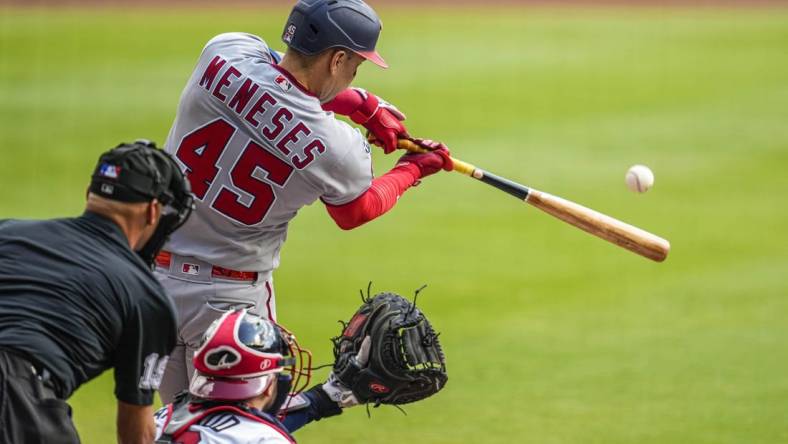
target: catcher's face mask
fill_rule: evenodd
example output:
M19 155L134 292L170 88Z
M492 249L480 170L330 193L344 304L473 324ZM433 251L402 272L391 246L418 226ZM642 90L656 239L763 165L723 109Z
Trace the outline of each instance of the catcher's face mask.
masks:
M293 385L299 392L307 385L311 376L311 353L300 348L292 335L280 326L266 319L249 314L244 308L226 313L207 330L202 343L193 360L196 371L189 388L191 394L200 398L215 400L240 401L260 396L272 383L277 384L277 396L269 410L278 410Z
M92 177L90 192L108 199L132 203L149 202L156 198L163 206L162 215L154 232L138 253L145 262L152 265L155 257L168 239L169 235L185 223L193 208L193 199L190 189L189 183L172 157L167 153L156 148L155 143L145 140L139 140L131 144L121 144L101 156Z

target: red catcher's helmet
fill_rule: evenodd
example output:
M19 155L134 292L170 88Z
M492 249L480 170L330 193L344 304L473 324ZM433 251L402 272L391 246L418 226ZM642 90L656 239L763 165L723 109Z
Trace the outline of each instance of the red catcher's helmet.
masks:
M221 400L244 400L256 397L264 392L269 385L283 373L288 374L296 394L308 385L311 374L311 353L300 348L293 335L282 327L271 321L249 313L243 308L226 313L212 324L206 332L201 345L194 357L193 362L196 372L190 383L189 391L193 395L204 399Z

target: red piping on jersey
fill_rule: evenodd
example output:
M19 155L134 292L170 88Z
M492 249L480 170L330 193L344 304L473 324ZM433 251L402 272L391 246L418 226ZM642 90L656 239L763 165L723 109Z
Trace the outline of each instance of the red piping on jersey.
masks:
M174 410L173 408L173 404L169 404L166 406L167 410L167 415L164 423L161 429L163 434L170 422L171 421Z
M332 205L324 201L328 212L340 228L347 230L353 229L382 215L388 211L394 206L401 195L421 178L420 170L415 164L404 164L394 168L382 176L373 180L371 186L360 196L351 202L340 205Z
M296 444L289 434L276 425L265 419L245 411L235 406L229 405L221 405L206 409L183 425L173 433L173 438L177 438L189 429L193 425L216 412L226 412L228 411L251 420L265 424L277 432L290 443ZM172 403L168 407L168 411L172 411ZM193 403L188 406L191 407Z
M312 97L319 98L315 94L311 92L302 84L288 71L282 67L276 64L271 65L276 69L283 75L300 90L304 93Z
M276 322L273 313L271 309L271 302L273 294L269 281L266 281L265 284L266 289L268 293L268 297L266 301L266 306L268 313L268 317L272 322Z

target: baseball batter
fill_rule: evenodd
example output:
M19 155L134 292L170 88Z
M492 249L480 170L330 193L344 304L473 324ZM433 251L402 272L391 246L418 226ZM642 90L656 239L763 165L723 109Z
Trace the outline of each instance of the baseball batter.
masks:
M288 225L300 208L320 199L341 229L353 229L389 211L407 189L424 177L453 167L447 148L438 142L414 140L432 152L405 155L394 168L379 178L373 178L370 147L361 132L334 117L334 113L345 115L365 127L386 153L395 151L398 138L410 138L397 109L366 91L348 88L364 60L387 67L375 48L381 28L377 14L361 0L302 0L294 6L281 37L289 48L282 58L259 37L238 32L219 35L207 43L185 88L166 145L190 180L197 205L193 216L174 236L157 259L157 276L174 300L179 316L179 340L161 384L162 400L166 403L187 386L193 371L191 361L199 340L210 323L231 308L243 307L274 320L276 315L272 273L279 264L279 254L286 237Z

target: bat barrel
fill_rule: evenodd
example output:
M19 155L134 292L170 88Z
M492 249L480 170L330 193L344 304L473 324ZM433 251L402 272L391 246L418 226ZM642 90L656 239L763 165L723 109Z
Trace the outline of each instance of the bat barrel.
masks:
M553 216L581 229L593 235L622 247L637 254L660 263L666 259L670 250L670 244L667 240L641 229L573 202L537 190L531 189L526 202Z

